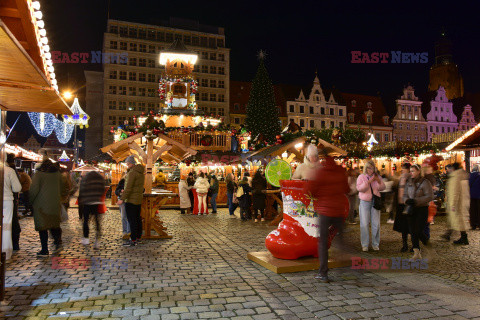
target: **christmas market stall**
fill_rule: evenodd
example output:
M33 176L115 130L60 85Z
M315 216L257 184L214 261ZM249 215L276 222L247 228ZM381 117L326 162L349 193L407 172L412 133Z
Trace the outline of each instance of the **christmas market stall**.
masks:
M480 124L477 124L476 126L466 132L452 143L446 147L446 151L455 151L464 152L465 166L466 170L470 171L473 166L480 164Z
M0 1L0 107L1 111L0 120L1 127L0 134L0 202L3 202L3 168L5 153L5 144L6 140L5 129L6 111L13 111L49 113L72 115L72 113L59 94L49 47L39 2L23 0L15 1ZM0 265L0 300L4 299L4 282L5 257L3 253ZM3 232L3 219L0 225L0 246ZM3 207L0 206L0 213L3 217Z

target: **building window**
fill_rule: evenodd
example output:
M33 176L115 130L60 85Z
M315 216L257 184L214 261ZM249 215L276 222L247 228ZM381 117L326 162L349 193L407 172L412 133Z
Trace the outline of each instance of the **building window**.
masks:
M223 94L219 94L219 96L217 97L219 97L218 101L221 102L225 102L225 96Z
M115 110L116 108L116 101L109 101L109 109L111 110Z
M129 81L136 81L136 73L134 72L130 72L129 75Z
M218 87L216 85L216 80L210 80L210 87L214 88Z
M399 129L402 130L403 128L402 129L403 126L400 122L399 127Z
M294 105L290 105L289 107L289 111L290 113L294 113L295 112L294 109Z
M216 94L210 94L210 101L216 101Z
M442 133L445 133L445 127L442 127Z
M127 43L125 42L120 42L120 50L128 51L127 50Z
M110 48L113 49L117 49L117 41L110 41Z
M403 111L405 111L405 106L403 104L401 107L402 112Z
M376 133L375 135L375 139L379 142L381 142L381 137L380 133Z
M322 129L325 128L325 121L321 121L321 127Z
M330 128L334 128L335 126L335 122L334 121L330 121Z
M356 100L352 100L351 102L351 106L354 107L356 107Z
M148 82L153 82L157 81L155 79L155 74L148 74Z
M212 52L214 53L210 53L209 59L212 60L217 60L217 58L216 53Z
M216 115L216 108L212 107L210 110L210 113L214 115Z
M109 94L116 94L116 86L109 86Z
M223 67L219 67L218 70L218 74L224 75L225 73L225 68Z
M419 130L418 129L418 125L415 125L414 128L415 131Z
M126 101L120 101L119 104L119 108L117 109L122 110L126 110Z
M125 71L120 71L119 74L119 79L122 80L127 80L127 72Z
M300 127L304 127L305 126L304 119L300 119L299 124L300 122L299 126L300 124Z
M116 117L114 116L109 116L109 125L116 125Z
M339 122L339 128L342 129L343 129L343 122Z
M128 110L131 111L135 111L136 109L135 105L136 106L135 102L129 102L129 105Z
M129 95L132 96L136 96L136 87L129 87Z
M408 111L411 112L411 106L408 106Z
M201 84L202 87L208 87L208 79L202 79Z
M152 88L148 88L148 97L155 97L156 90Z
M421 141L425 141L425 137L423 135L421 138Z
M366 121L367 123L371 123L372 121L372 116L371 115L367 115L366 117Z
M415 142L418 142L418 136L416 135L414 136Z
M118 34L118 27L115 25L113 25L109 27L109 32L114 34Z
M203 59L207 60L208 58L208 52L201 52L201 59Z
M117 79L117 71L110 71L109 78L112 79Z
M310 120L310 126L311 130L313 128L315 128L315 121L314 120Z
M156 49L155 51L155 46L153 45L149 45L149 47L148 52L151 53L155 53Z
M389 141L389 134L385 134L384 137L384 141L387 142Z
M321 107L320 113L321 115L325 115L325 108L323 107Z
M339 116L343 116L343 109L339 109L338 112L339 112Z
M450 127L448 127L447 130L447 132L450 132ZM463 125L462 127L462 131L464 129Z
M236 103L234 105L234 110L237 111L239 110L239 105L240 104Z
M330 108L330 115L334 115L334 108Z
M314 114L314 107L310 106L310 114Z
M129 58L128 60L128 64L131 66L136 66L137 64L137 58Z
M414 119L417 120L418 120L418 115L415 115Z
M440 127L436 126L436 133L439 133L439 128Z
M235 116L234 121L235 124L239 124L240 123L240 119L236 117Z
M202 93L201 96L201 100L204 101L208 101L208 93Z
M407 124L406 127L407 130L410 130L410 124Z
M354 122L354 115L355 114L351 113L347 116L349 117L349 122Z
M144 58L140 58L139 61L139 66L142 67L146 67L146 60L148 60Z
M151 59L148 59L148 67L153 68L155 68L155 60Z
M208 73L208 66L204 65L202 65L201 69L202 71L200 72L204 73Z
M124 86L119 86L119 94L122 95L126 95L126 87Z
M225 61L225 55L223 54L218 54L218 60L221 61Z
M139 88L138 91L138 95L141 96L145 96L146 94L146 88Z
M218 87L220 88L224 88L225 87L225 83L224 80L219 80L218 83Z
M300 108L300 113L304 113L304 106L301 105Z
M130 43L130 51L137 51L137 44L135 43Z
M216 74L217 73L217 69L216 66L210 66L210 73L212 74Z

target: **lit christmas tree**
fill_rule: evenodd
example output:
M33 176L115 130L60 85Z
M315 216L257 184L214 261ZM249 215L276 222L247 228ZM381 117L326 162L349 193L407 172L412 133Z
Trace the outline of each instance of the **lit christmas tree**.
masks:
M261 50L259 54L260 63L251 88L249 100L247 105L246 126L248 130L252 132L252 137L257 137L258 134L262 134L267 141L272 142L275 140L275 136L280 133L280 128L278 110L275 102L274 89L264 63L265 53Z

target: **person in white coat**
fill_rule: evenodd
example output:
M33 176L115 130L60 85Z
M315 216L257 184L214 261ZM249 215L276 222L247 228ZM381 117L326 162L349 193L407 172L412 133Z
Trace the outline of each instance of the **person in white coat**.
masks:
M207 196L208 190L210 186L208 180L203 172L201 172L195 183L194 188L196 189L198 200L198 208L199 214L207 214Z
M306 149L306 153L304 159L304 163L299 165L296 169L292 177L292 179L310 180L313 179L316 171L320 166L320 163L318 154L318 150L316 146L311 143Z
M13 169L8 166L4 166L4 189L3 212L3 223L2 246L2 252L6 252L6 260L10 259L13 251L12 234L12 222L14 207L14 193L20 192L22 187L16 173L14 169Z
M182 175L178 186L179 192L180 202L180 206L181 214L185 214L185 209L187 210L187 214L190 214L191 203L190 201L189 192L188 192L192 187L193 186L188 186L185 175Z

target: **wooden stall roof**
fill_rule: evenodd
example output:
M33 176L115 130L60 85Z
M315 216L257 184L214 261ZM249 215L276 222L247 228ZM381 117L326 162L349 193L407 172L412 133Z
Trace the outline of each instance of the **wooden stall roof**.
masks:
M266 157L268 156L273 157L280 156L286 151L294 153L298 161L303 161L304 155L299 152L294 146L300 143L305 143L307 137L300 137L295 139L290 142L284 144L276 145L265 147L250 154L248 154L247 158L256 157ZM347 152L321 139L318 139L320 144L329 149L329 155L335 156L346 155Z
M7 111L40 112L63 114L73 114L66 103L52 87L44 72L38 66L2 20L0 20L0 108Z
M146 163L146 152L143 148L146 146L147 140L143 133L139 133L125 139L106 146L100 149L101 151L110 155L114 161L121 162L131 155L135 156L141 163ZM168 163L176 162L178 163L187 157L197 154L196 150L187 147L163 134L159 134L157 138L153 139L153 147L154 151L153 155L153 163L159 158Z
M473 128L469 130L455 141L449 145L444 149L447 151L463 151L476 149L480 149L480 123Z

